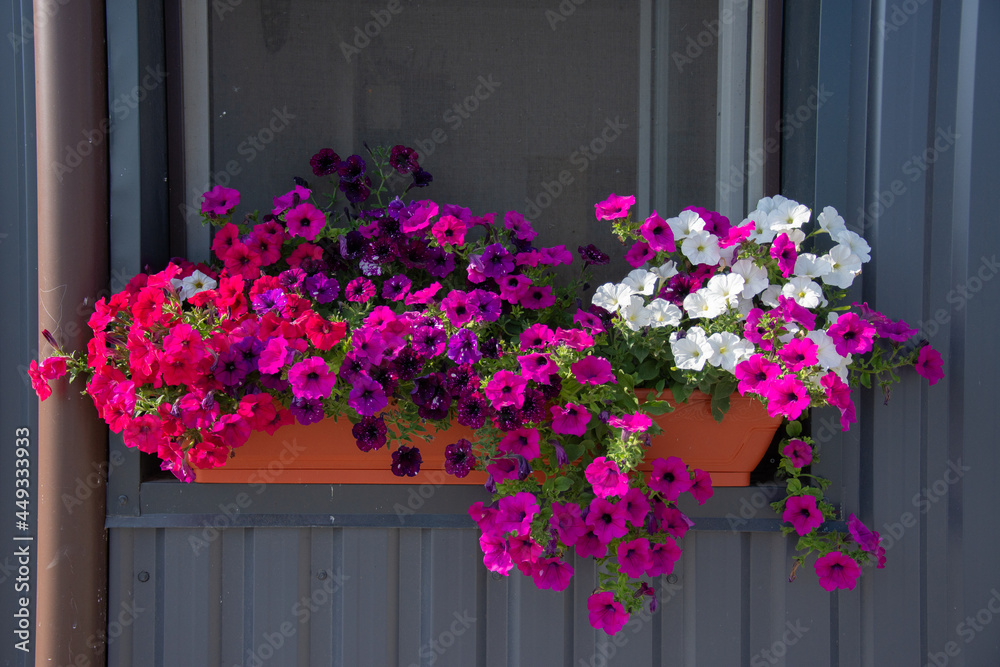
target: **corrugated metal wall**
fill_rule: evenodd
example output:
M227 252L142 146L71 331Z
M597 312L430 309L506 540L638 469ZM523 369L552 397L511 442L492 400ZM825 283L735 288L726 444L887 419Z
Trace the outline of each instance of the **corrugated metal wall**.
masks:
M594 584L593 572L580 562L571 590L561 594L537 590L519 575L494 580L482 567L475 531L464 515L463 495L443 492L400 522L387 501L380 510L360 507L379 490L283 490L238 519L212 511L231 494L145 484L127 494L113 476L109 507L126 508L111 518L108 656L111 665L691 665L1000 665L1000 576L995 565L1000 544L997 382L1000 364L994 340L1000 324L997 212L1000 208L998 42L1000 6L995 0L839 0L819 3L791 3L786 10L785 193L816 206L835 205L872 244L874 261L857 296L920 326L946 358L948 376L933 389L910 377L897 387L887 407L874 393L860 394L859 423L849 435L824 438L822 472L836 479L834 498L887 536L889 567L866 572L856 591L826 594L808 567L793 585L787 582L791 554L764 505L768 489L725 492L696 513L699 526L683 542L685 552L674 579L659 581L661 611L649 618L636 618L614 642L589 628L585 601ZM346 526L330 528L323 513L347 514ZM732 516L751 519L731 531Z

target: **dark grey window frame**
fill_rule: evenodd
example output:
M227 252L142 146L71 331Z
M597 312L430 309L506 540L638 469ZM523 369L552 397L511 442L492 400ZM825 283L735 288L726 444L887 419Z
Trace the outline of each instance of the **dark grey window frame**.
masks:
M172 73L181 71L183 54L180 45L180 0L109 0L107 7L109 81L109 109L143 88L143 75L160 68L168 73L161 83L144 92L141 101L120 120L113 115L109 144L111 231L109 281L112 291L122 288L122 276L130 276L185 252L183 117L182 81ZM110 434L107 527L203 527L207 530L241 526L473 527L466 510L476 500L488 501L488 494L477 486L278 484L185 484L158 476L155 461L125 447L120 437ZM780 141L781 109L798 103L788 98L787 91L803 89L816 78L815 59L792 71L781 65L782 49L804 48L819 35L819 7L787 8L778 0L768 0L768 30L782 33L782 21L793 21L796 29L784 32L785 44L769 39L767 50L768 93L765 99L765 138ZM780 497L781 487L772 484L745 488L718 488L708 504L683 506L701 530L778 531L781 523L764 503ZM800 153L815 150L815 130L799 133L795 144L767 154L764 178L766 194L778 192L780 160L786 150ZM797 173L780 183L787 188L811 192L809 174ZM747 504L755 510L749 518L739 513ZM782 99L782 79L787 97Z

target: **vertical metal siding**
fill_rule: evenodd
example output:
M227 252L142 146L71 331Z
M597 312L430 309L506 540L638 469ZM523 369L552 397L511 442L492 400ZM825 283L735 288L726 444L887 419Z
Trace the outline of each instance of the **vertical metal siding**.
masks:
M191 545L206 534L201 516L177 527L112 528L109 619L130 608L136 617L109 629L109 665L409 665L718 666L992 665L1000 663L1000 620L990 608L1000 586L994 565L1000 541L996 384L1000 365L994 342L1000 323L1000 282L991 263L1000 250L996 211L1000 210L1000 138L997 127L1000 8L995 2L824 1L805 23L818 22L819 56L814 75L801 70L797 92L824 86L835 94L787 145L795 157L814 152L813 166L786 174L785 189L805 203L838 206L851 228L864 230L875 259L856 295L915 325L943 311L949 320L933 328L932 343L946 355L948 376L934 388L908 376L885 407L876 391L858 393L860 422L851 433L824 439L822 471L841 481L832 490L837 499L889 539L887 569L866 570L856 591L829 594L819 588L810 564L787 582L792 553L788 540L773 532L694 530L685 538L675 580L659 579L660 612L637 616L615 639L590 629L585 606L596 580L591 562L575 561L576 577L566 592L541 591L519 573L495 580L482 565L475 529L447 527L227 527L203 549ZM961 136L914 179L904 165L950 127ZM865 211L899 180L907 190L870 216ZM442 510L442 493L421 511L464 513L464 505ZM972 469L947 475L959 461ZM786 93L791 110L804 101ZM976 292L958 299L960 287Z

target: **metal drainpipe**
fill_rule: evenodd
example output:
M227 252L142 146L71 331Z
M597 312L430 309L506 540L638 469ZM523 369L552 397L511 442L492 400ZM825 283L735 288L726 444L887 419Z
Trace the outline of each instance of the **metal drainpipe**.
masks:
M33 35L36 68L39 330L49 329L67 350L83 349L88 339L86 323L94 302L108 284L107 65L105 51L105 5L101 0L77 0L59 3L35 2ZM39 407L38 452L38 538L35 665L105 664L104 640L107 614L107 536L105 528L105 480L99 472L107 470L107 431L98 418L89 397L80 396L80 387L61 383ZM40 339L39 350L52 350Z

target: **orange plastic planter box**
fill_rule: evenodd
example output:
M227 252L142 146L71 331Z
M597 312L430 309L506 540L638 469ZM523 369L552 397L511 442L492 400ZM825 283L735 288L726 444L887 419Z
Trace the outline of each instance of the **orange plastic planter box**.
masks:
M207 483L435 484L485 484L487 473L474 471L462 480L444 472L444 448L462 437L474 442L474 432L459 425L431 433L421 442L416 442L422 457L421 473L414 477L397 477L390 471L391 455L386 447L376 451L362 452L356 447L349 420L328 419L307 426L296 424L283 427L273 436L255 431L246 444L235 450L235 455L221 468L196 471L196 481ZM730 410L720 424L712 418L709 396L696 392L671 413L653 417L664 431L654 438L645 464L639 468L650 472L652 459L677 455L693 469L700 468L709 472L714 486L748 486L752 472L767 450L782 419L769 417L759 401L733 394ZM640 398L649 393L640 391Z

